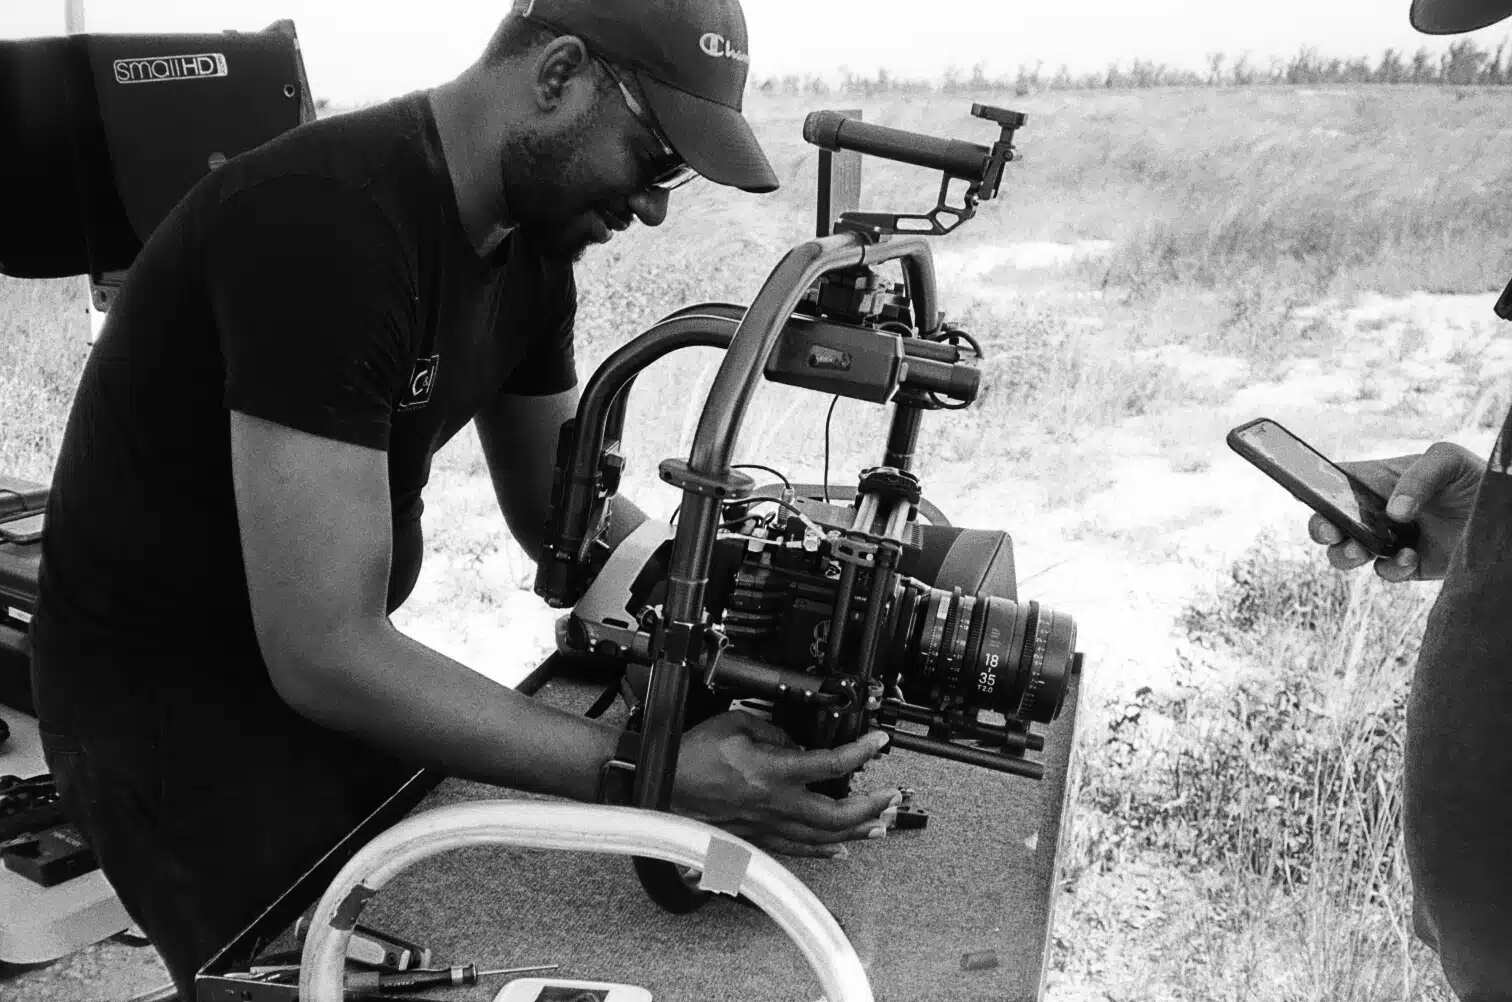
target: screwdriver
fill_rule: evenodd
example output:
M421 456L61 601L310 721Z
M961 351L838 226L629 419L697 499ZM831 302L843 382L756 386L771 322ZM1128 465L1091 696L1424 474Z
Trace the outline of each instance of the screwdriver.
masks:
M375 991L387 993L443 986L475 984L480 977L520 974L530 972L556 970L560 965L548 965L479 971L474 963L463 966L453 966L447 969L420 969L404 972L353 972L346 975L345 986L347 991Z

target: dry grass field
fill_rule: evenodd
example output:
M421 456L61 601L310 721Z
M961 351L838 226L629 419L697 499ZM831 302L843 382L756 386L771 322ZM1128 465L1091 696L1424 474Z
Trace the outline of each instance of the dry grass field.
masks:
M1054 935L1049 999L1338 1000L1449 999L1434 960L1409 935L1410 889L1397 825L1403 704L1432 585L1387 587L1368 575L1337 575L1305 540L1306 513L1223 446L1226 428L1266 413L1340 459L1405 454L1447 438L1484 453L1508 403L1512 360L1489 307L1512 270L1512 94L1488 87L1270 87L845 99L753 96L749 109L785 187L768 198L691 185L660 230L634 229L581 265L581 373L674 308L700 301L748 302L787 246L812 234L815 154L799 137L803 114L818 107L861 107L870 122L986 142L994 129L967 114L973 99L1029 113L1001 197L936 246L944 308L987 346L983 397L971 410L926 416L919 469L927 494L959 524L1013 532L1023 593L1076 615L1088 661L1079 774ZM416 636L505 682L521 677L550 646L552 616L529 591L534 568L503 531L476 441L468 432L438 456L428 506L429 556L419 589L395 621ZM0 469L46 478L87 343L77 282L0 284ZM654 475L659 459L685 454L718 354L697 348L657 363L640 378L628 414L626 496L663 517L678 500ZM754 401L737 455L809 481L821 476L826 398L764 385ZM881 457L886 411L842 400L833 421L832 477L844 483ZM864 208L922 212L932 206L938 180L917 168L867 162Z

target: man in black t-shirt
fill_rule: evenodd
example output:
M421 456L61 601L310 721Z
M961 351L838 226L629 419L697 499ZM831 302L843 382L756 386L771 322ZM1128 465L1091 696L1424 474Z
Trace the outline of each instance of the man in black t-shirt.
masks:
M1512 744L1506 738L1512 722L1512 416L1509 412L1488 463L1455 443L1438 442L1420 455L1340 464L1388 499L1389 516L1420 525L1420 545L1393 558L1375 558L1318 515L1309 520L1311 539L1328 547L1329 562L1346 571L1372 562L1376 573L1386 581L1442 580L1443 585L1429 616L1411 686L1404 753L1403 832L1413 888L1415 933L1437 951L1447 982L1463 1002L1512 999ZM1414 28L1429 35L1456 34L1484 28L1512 15L1512 0L1413 0L1409 17Z
M633 221L661 223L672 187L692 173L754 193L775 190L776 180L740 109L747 68L745 21L735 0L521 0L475 65L442 87L304 126L221 166L192 189L146 243L113 307L79 384L53 480L33 635L33 686L46 753L64 800L124 903L164 957L185 1001L196 969L419 766L499 785L591 801L618 735L602 723L546 708L402 635L387 618L414 586L421 558L421 497L433 454L469 422L476 426L507 525L529 553L539 552L558 428L575 410L573 260ZM881 749L880 733L834 751L797 751L770 725L738 712L704 721L683 738L673 807L732 828L781 853L828 855L877 826L893 797L859 794L840 802L808 792L807 783L853 771ZM618 537L643 516L620 504Z

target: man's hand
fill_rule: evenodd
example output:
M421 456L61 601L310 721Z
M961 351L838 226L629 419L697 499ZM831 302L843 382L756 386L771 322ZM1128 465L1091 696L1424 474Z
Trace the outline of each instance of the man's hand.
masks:
M1373 559L1377 575L1390 582L1441 580L1472 511L1484 471L1483 461L1461 446L1438 441L1423 454L1338 465L1388 499L1388 516L1399 522L1417 522L1420 532L1418 549L1403 549L1393 558L1374 558L1357 542L1349 539L1321 515L1314 514L1307 525L1312 541L1328 546L1328 559L1335 568L1350 571Z
M795 856L833 857L841 852L845 841L867 838L874 829L886 830L885 813L898 807L902 795L896 790L852 795L841 801L806 789L807 784L848 775L876 756L888 740L884 732L872 732L854 742L831 750L802 751L780 728L747 712L729 711L698 724L682 737L672 807L677 812L722 827L772 852Z

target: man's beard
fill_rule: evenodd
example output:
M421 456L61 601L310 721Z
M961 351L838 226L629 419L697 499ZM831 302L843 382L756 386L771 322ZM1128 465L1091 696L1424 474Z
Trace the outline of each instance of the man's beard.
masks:
M591 134L592 123L586 123L569 138L524 134L510 136L501 155L501 173L507 209L521 236L543 257L550 260L569 263L577 262L594 240L595 224L594 199L584 197L586 184L581 177L582 154L578 137Z

